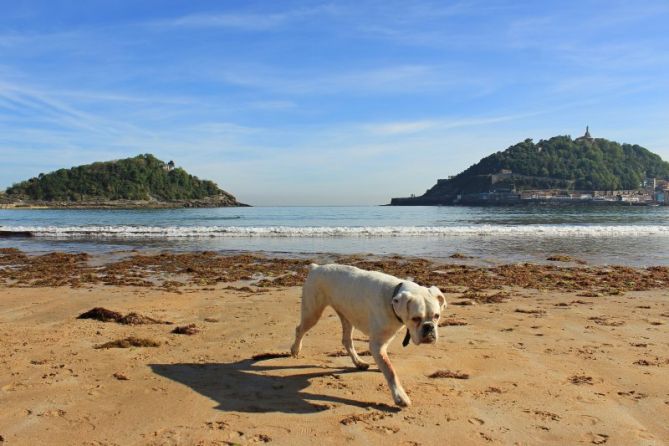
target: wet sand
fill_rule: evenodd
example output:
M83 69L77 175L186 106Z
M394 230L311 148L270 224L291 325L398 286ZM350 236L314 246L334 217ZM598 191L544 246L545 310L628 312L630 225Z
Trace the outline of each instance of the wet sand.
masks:
M669 289L663 269L595 268L579 265L509 265L501 269L432 264L418 259L339 259L367 267L437 282L449 292L438 345L401 347L401 335L390 346L390 356L414 404L408 410L395 408L382 375L372 366L369 371L357 371L342 351L339 320L330 309L305 339L301 358L286 357L299 316L299 289L306 261L270 259L259 256L222 258L211 254L134 256L106 265L61 254L38 258L5 251L0 257L0 444L278 444L609 444L669 444L669 329ZM126 315L133 312L171 325L129 317L126 323L76 318L96 306ZM131 338L152 341L139 347L98 349L106 343ZM194 324L197 329L192 335L171 333L176 328ZM364 334L353 334L359 351L367 350Z

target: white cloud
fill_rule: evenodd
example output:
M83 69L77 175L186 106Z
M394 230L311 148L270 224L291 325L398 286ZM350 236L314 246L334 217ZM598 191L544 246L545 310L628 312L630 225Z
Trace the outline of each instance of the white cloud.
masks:
M531 112L521 114L466 118L433 118L428 120L406 121L367 124L362 126L362 128L373 134L394 136L394 135L419 133L429 131L441 131L465 127L480 126L515 120L546 113L547 111Z
M365 126L371 133L383 135L391 135L417 133L435 126L435 122L431 121L409 121L405 122L394 122L378 124L374 124Z
M447 70L443 67L414 64L404 64L346 71L335 74L323 74L323 70L316 72L299 71L301 72L280 71L266 66L242 67L230 67L210 70L207 74L208 78L230 84L245 87L272 91L282 94L321 94L326 95L344 92L361 94L386 93L407 93L419 91L429 91L438 88L453 88L461 79L448 80L445 74Z
M264 100L262 101L252 101L247 104L249 108L261 110L285 110L294 109L298 107L296 103L292 101L284 100Z
M214 12L189 14L183 16L151 21L142 24L152 28L168 30L174 28L221 28L248 31L262 31L273 30L298 21L307 19L315 15L332 12L333 8L327 5L318 7L295 9L272 13L268 12L264 13L243 12L239 13L220 13Z
M210 27L223 28L230 28L253 31L272 29L279 25L284 24L290 18L290 14L193 14L176 18L153 22L151 25L161 27L172 27L177 28L181 27L206 28Z

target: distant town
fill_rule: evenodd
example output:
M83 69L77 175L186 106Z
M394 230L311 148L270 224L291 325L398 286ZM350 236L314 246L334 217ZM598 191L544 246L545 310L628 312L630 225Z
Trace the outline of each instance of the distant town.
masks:
M522 175L515 175L509 170L502 170L498 173L491 176L492 187L490 191L476 193L458 194L453 201L454 205L461 204L481 205L492 204L523 204L538 203L557 204L561 203L580 204L621 204L649 206L669 205L669 181L653 178L646 178L638 189L630 190L596 191L580 191L560 189L547 189L518 191L502 187L498 188L493 187L497 183L507 183L512 178L518 178ZM441 178L438 182L449 181Z

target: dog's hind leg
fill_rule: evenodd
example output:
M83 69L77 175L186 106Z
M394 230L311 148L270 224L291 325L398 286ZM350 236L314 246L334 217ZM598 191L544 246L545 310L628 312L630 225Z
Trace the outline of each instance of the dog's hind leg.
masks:
M337 313L341 321L342 327L342 343L353 362L356 367L360 370L368 370L369 364L362 360L358 355L355 349L353 342L352 335L353 331L353 327L349 320L345 316L338 312Z
M301 321L295 330L295 339L290 351L293 357L298 357L301 350L303 337L319 320L326 306L325 302L316 293L311 290L304 290L303 292L301 309Z

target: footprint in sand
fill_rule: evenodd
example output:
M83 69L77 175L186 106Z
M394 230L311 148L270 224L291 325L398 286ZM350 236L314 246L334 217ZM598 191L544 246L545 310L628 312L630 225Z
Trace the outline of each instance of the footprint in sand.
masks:
M599 424L601 421L601 419L595 416L587 415L580 415L580 417L586 424L593 425L593 426Z
M479 432L480 437L488 442L491 442L495 440L490 436L483 432Z
M16 383L12 382L1 387L0 390L7 392L11 392L16 391L23 387L27 386L21 383Z
M592 444L604 444L608 441L609 437L607 434L595 433L588 433L587 438L588 436L588 441L589 439Z
M399 432L400 428L393 426L386 426L380 425L378 426L374 426L366 427L367 430L374 431L383 434L395 434Z
M636 433L637 437L644 440L655 440L655 436L650 433L646 431L641 430L637 430Z

